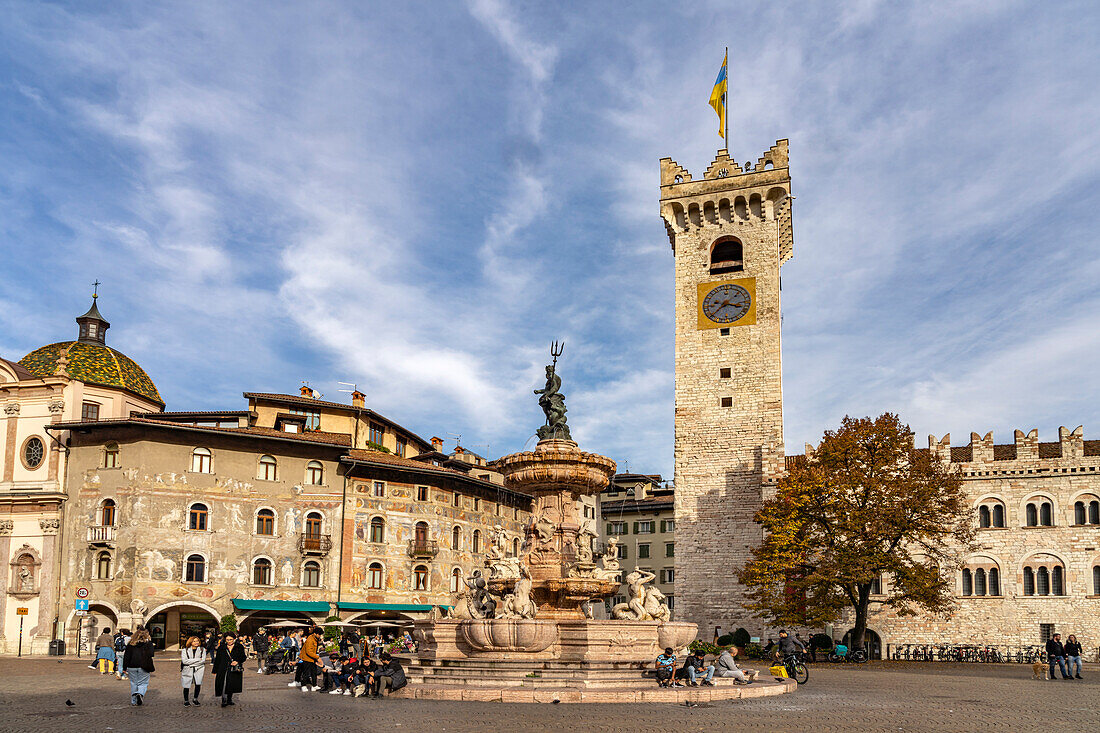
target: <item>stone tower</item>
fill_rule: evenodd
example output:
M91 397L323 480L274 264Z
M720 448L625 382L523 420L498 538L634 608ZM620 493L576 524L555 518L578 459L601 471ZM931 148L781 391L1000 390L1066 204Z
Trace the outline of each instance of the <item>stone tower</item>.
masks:
M780 266L793 255L788 140L780 140L754 164L739 165L722 149L699 181L668 157L660 160L661 210L675 259L675 519L676 523L675 618L698 623L702 637L707 639L716 625L728 632L740 626L759 631L763 627L743 610L744 590L732 579L736 569L746 561L749 549L761 540L761 529L752 520L762 501L772 494L784 462L781 354Z

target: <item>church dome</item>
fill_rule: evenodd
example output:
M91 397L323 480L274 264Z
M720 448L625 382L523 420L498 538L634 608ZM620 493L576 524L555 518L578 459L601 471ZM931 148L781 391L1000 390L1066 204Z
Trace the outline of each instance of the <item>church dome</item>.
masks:
M141 366L124 354L107 346L105 342L105 332L111 326L100 314L93 297L93 304L87 313L76 319L80 327L77 341L61 342L47 345L33 351L20 360L19 364L37 377L46 377L62 375L90 384L124 389L143 397L163 407L163 402L155 385Z

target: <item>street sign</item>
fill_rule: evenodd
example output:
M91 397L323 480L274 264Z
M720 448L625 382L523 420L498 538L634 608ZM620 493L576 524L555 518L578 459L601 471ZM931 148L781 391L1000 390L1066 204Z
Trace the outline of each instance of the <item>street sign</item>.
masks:
M79 616L84 616L88 615L89 612L86 610L76 610L75 613Z
M29 615L29 608L25 607L17 607L17 616L25 616Z
M75 608L78 612L82 611L87 612L89 609L89 600L79 600L79 599L75 601Z
M77 598L84 599L89 597L89 588L82 587L77 589L76 594Z

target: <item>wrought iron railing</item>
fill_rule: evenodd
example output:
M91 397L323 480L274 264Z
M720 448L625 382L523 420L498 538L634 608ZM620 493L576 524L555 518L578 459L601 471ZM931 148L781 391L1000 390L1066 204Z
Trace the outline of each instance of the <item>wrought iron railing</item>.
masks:
M299 536L298 545L299 552L310 554L326 554L330 551L332 546L331 537L327 535L303 533Z
M415 558L421 558L432 559L438 554L439 550L437 541L433 540L423 540L414 538L409 540L408 547L408 556Z

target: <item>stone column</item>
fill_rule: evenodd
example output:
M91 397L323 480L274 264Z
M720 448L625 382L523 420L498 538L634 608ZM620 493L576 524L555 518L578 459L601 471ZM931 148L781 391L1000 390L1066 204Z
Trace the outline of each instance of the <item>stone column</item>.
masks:
M3 571L3 584L0 588L0 639L5 639L3 622L6 617L6 608L10 571L10 544L14 523L9 519L0 520L0 562L0 567Z
M57 580L51 576L57 571L57 539L60 523L59 518L40 518L39 523L43 534L41 565L39 575L39 593L38 624L30 630L31 639L38 635L52 634L52 626L55 610Z
M6 430L4 451L5 455L3 478L3 482L12 482L14 478L14 470L17 459L17 423L21 405L15 401L6 403L3 410L6 417Z
M48 480L53 481L58 481L60 489L64 483L59 481L59 466L62 447L56 439L50 439L48 447L49 462L48 467ZM56 397L48 403L48 409L51 414L50 423L57 423L61 421L65 404L62 399Z

